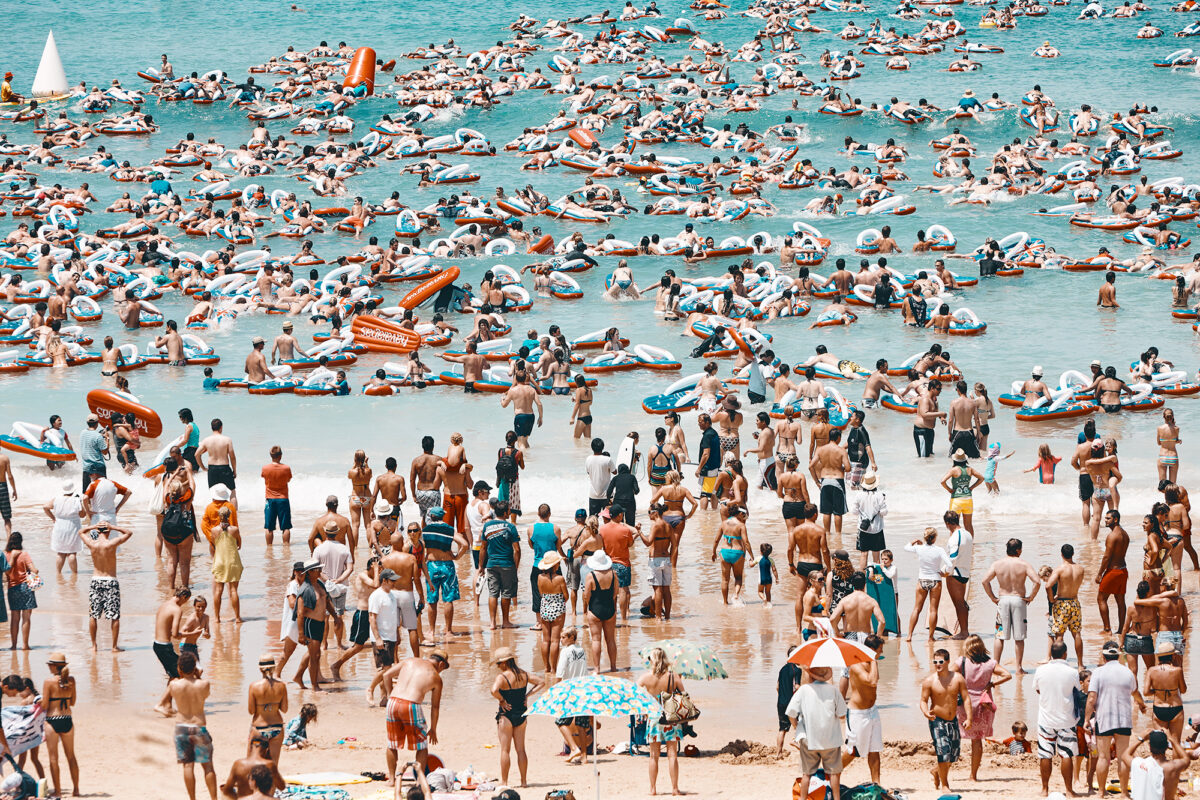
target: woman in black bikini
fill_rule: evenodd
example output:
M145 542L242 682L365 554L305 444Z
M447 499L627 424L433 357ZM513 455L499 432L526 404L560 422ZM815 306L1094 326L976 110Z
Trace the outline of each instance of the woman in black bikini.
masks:
M271 759L278 765L284 741L284 714L288 709L288 696L286 684L275 677L276 662L272 656L265 656L260 659L258 666L261 674L261 680L251 684L248 690L248 703L252 719L250 733L248 739L248 753L254 749L256 737L267 739Z
M193 502L195 484L191 472L181 463L168 458L165 464L164 508L162 517L161 534L168 557L168 565L173 585L189 585L193 543L197 540ZM177 575L180 580L179 584L175 583Z
M517 665L513 651L507 647L501 647L495 652L492 662L501 669L494 682L491 693L498 700L499 706L496 716L499 738L501 783L507 785L511 762L510 749L515 745L522 787L527 786L527 775L528 759L525 746L527 700L545 684L541 679L524 671Z
M574 438L581 438L590 439L592 419L591 412L591 405L593 398L591 389L587 387L585 376L576 374L575 379L574 404L570 421L574 426Z
M611 671L616 671L616 649L615 633L616 595L617 583L611 558L603 552L597 552L586 560L590 573L584 581L582 598L586 613L586 618L590 634L590 645L595 668L599 673L601 664L601 645L602 639L607 648Z
M49 761L49 770L54 789L52 796L62 797L59 764L59 741L66 757L75 795L79 795L79 769L74 750L74 734L71 707L76 699L75 679L70 676L65 655L54 652L47 662L52 677L43 682L42 701L46 711L47 728L45 732Z

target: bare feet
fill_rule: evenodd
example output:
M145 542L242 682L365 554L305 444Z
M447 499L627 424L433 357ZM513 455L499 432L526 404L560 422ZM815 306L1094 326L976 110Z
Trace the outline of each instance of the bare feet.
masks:
M339 682L341 681L340 668L341 664L334 662L336 663L331 664L330 667L332 675L332 680Z
M114 644L111 649L112 652L123 652L124 650L125 649Z
M166 717L171 717L175 715L175 712L173 708L169 706L165 706L160 703L154 707L154 711Z

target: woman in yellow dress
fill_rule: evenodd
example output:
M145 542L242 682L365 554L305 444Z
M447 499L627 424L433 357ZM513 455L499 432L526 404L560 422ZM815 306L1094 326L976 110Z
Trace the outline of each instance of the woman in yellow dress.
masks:
M230 524L231 507L223 505L218 512L220 521L210 546L210 551L213 558L212 570L213 578L214 610L214 621L219 624L221 620L221 607L224 588L228 585L235 622L241 623L238 587L243 570L243 566L239 552L242 543L239 528Z

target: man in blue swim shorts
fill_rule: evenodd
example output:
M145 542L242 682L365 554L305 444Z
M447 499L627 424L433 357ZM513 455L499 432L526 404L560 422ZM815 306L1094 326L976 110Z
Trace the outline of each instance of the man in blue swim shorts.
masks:
M466 538L444 522L445 511L441 506L428 509L429 523L423 528L421 536L425 551L426 574L428 578L426 597L429 609L430 636L433 637L436 631L438 602L445 602L444 615L447 633L453 635L453 603L461 597L455 559L468 545ZM458 544L458 554L453 551Z

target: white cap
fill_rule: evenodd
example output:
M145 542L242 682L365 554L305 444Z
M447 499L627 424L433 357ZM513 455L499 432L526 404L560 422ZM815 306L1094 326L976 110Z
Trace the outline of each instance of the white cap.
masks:
M1035 365L1032 369L1032 375L1034 376L1041 377L1044 373L1042 365Z

